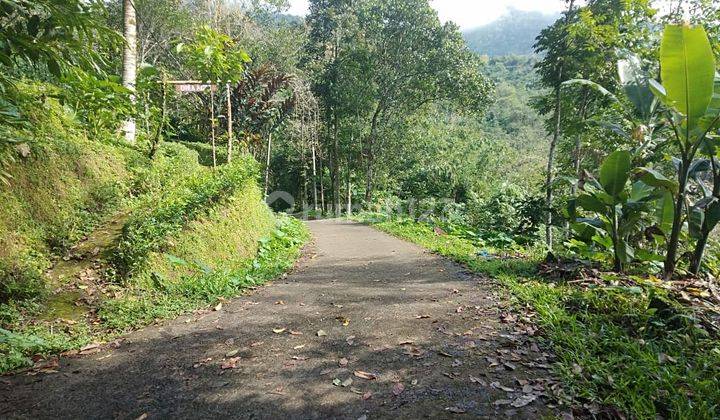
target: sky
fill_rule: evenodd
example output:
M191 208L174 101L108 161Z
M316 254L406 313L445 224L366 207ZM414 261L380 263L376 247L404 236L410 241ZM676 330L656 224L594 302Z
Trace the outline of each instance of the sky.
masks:
M545 13L553 13L561 11L564 4L562 0L431 0L431 4L438 12L440 19L444 22L450 20L455 22L463 29L471 29L491 22L505 14L510 7L525 11L539 11ZM291 6L290 13L296 15L303 15L307 14L308 0L291 0Z

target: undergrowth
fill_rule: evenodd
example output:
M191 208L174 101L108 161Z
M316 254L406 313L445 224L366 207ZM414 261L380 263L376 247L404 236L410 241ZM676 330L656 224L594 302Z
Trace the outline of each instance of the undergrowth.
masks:
M635 288L606 286L583 289L568 283L555 283L539 277L536 269L540 261L539 256L530 255L524 258L498 258L477 247L471 240L451 234L437 234L432 226L410 220L388 220L359 217L361 221L369 222L382 231L411 241L468 266L471 270L494 278L507 288L516 303L532 306L537 313L539 325L558 358L555 370L576 402L590 402L619 409L632 417L641 419L676 418L711 419L720 416L720 341L701 328L681 305L671 299L663 289L654 286L649 282Z

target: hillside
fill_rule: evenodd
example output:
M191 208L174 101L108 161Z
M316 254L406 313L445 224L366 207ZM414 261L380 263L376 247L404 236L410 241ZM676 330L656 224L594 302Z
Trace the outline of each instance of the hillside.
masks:
M508 14L493 22L484 26L464 32L464 37L472 50L484 55L494 56L515 55L525 55L532 54L534 42L540 31L553 23L558 18L557 14L547 15L537 12L527 12L514 9L510 9Z

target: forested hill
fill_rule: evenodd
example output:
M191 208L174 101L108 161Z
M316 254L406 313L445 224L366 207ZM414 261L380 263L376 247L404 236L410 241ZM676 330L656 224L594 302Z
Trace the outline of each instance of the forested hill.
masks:
M480 54L492 56L517 55L525 55L532 54L534 42L540 31L553 23L559 16L554 14L543 14L539 12L527 12L514 9L510 9L508 14L493 22L478 28L466 31L464 36L470 48Z

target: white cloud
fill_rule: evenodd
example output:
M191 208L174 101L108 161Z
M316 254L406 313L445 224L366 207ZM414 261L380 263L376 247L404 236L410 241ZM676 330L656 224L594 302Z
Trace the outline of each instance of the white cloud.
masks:
M562 0L431 0L431 4L438 12L440 19L444 22L449 21L453 21L458 24L461 28L468 29L483 25L491 22L506 14L509 8L513 8L525 11L539 11L545 13L553 13L563 10L564 4Z
M553 13L563 10L564 1L560 0L431 0L431 5L437 10L441 20L445 22L449 20L453 21L464 29L468 29L492 22L506 13L509 8L514 8L526 11L539 11L545 13ZM296 15L305 15L308 10L308 0L291 0L291 6L289 13Z
M291 5L288 13L292 15L303 16L308 13L309 1L307 0L291 0L290 3Z

